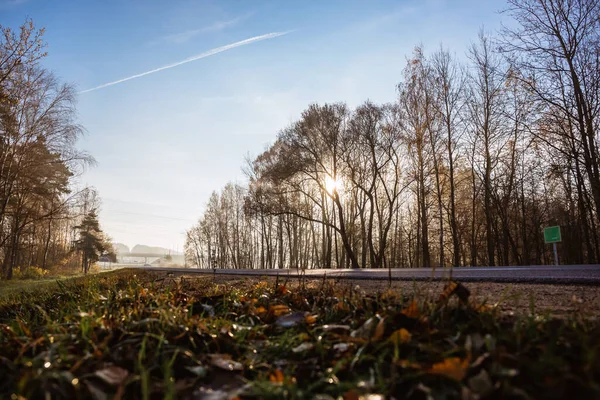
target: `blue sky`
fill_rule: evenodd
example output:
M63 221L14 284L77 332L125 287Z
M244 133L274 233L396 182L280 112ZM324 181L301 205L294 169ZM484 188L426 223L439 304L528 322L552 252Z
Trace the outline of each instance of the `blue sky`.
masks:
M209 50L265 34L291 31L285 35L233 48L214 55L111 86L78 95L79 118L88 133L79 146L93 155L99 164L80 177L80 185L94 185L102 196L101 222L105 231L116 240L131 246L140 243L182 250L185 232L201 214L210 193L231 181L245 181L241 169L245 156L258 154L274 141L278 131L297 118L309 103L343 101L354 106L367 99L377 102L393 101L402 70L415 45L422 44L427 52L443 44L461 58L481 27L493 32L499 28L504 0L290 1L197 1L117 0L95 1L0 0L0 25L16 27L28 16L40 27L46 27L49 56L43 63L60 77L82 91L194 57Z

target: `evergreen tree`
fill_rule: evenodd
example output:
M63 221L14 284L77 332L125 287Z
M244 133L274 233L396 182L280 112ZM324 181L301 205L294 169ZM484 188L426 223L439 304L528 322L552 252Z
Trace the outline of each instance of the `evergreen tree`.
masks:
M79 231L79 237L75 244L75 249L81 253L82 269L86 275L87 274L92 264L98 261L100 256L107 250L103 233L100 227L96 211L94 209L87 213L80 225L75 228Z

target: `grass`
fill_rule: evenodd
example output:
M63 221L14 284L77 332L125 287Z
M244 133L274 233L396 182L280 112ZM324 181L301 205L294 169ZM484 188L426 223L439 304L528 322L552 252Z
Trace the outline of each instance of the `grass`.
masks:
M30 293L34 292L38 294L44 291L51 291L56 289L56 278L51 279L29 280L12 280L8 281L4 280L0 280L0 301L9 301L13 299L19 298L20 295L24 293Z
M23 295L31 294L35 294L35 297L42 295L43 292L51 292L57 290L57 281L63 281L68 279L72 279L83 276L83 274L72 274L70 275L51 275L36 279L24 279L0 280L0 303L20 300Z
M366 295L360 288L329 281L299 282L240 280L232 284L217 284L209 277L197 279L174 279L146 272L120 271L63 281L37 291L24 292L0 303L0 398L160 399L191 398L338 399L378 399L377 395L411 399L556 398L600 398L600 323L575 315L561 320L534 313L508 317L484 304L474 303L465 287L454 282L434 298L392 291Z

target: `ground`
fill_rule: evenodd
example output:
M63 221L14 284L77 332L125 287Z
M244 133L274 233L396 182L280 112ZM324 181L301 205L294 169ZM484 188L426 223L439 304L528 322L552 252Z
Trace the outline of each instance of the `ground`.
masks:
M469 288L472 298L490 305L496 305L502 313L526 315L530 313L532 305L537 314L549 314L555 317L565 317L575 314L593 318L600 318L600 287L595 285L527 284L471 282L464 284ZM391 289L413 295L430 297L441 293L446 283L442 282L410 281L392 281ZM366 294L373 294L387 290L390 286L388 281L368 280L335 280L336 284L343 285L357 286ZM248 278L244 279L234 276L217 275L213 280L219 283L235 286L252 280ZM305 280L309 285L313 286L321 284L321 280ZM275 282L275 278L267 277L260 277L261 281ZM197 275L183 275L184 279L196 279ZM292 278L289 282L296 283L298 278Z
M600 399L600 325L598 321L598 287L478 284L393 282L391 290L386 282L262 279L229 279L220 276L180 277L137 271L119 271L59 282L55 286L11 295L0 300L0 384L0 398L188 399L265 398L376 399L380 396L417 399L552 398Z

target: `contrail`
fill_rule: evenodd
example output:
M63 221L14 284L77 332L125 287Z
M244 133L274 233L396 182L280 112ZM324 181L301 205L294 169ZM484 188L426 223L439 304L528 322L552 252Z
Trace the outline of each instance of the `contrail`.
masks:
M103 84L99 86L81 91L78 93L86 93L121 83L130 80L138 78L164 70L168 69L197 60L216 54L238 47L260 41L274 38L285 35L292 31L286 31L284 32L275 32L253 37L237 42L212 49L198 55L188 58L184 60L138 74L115 81Z

